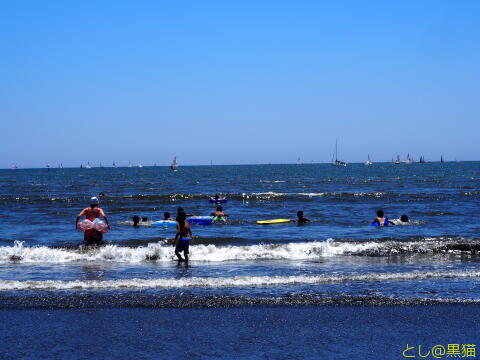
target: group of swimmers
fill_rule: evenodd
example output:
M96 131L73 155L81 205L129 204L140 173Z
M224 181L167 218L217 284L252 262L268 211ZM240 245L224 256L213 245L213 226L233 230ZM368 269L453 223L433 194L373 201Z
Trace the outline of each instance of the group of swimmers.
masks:
M169 212L164 212L164 220L177 222L177 229L175 237L172 243L176 243L175 251L178 261L188 263L189 245L192 238L192 232L189 223L185 220L190 216L194 216L194 214L187 214L183 208L179 206L175 220L171 217ZM110 226L104 210L99 207L99 200L97 196L90 199L90 206L83 209L76 218L76 229L78 229L78 224L81 218L85 216L87 220L93 221L102 217L110 230ZM103 239L103 233L94 228L84 231L84 241L86 245L99 245ZM385 215L383 210L377 210L376 217L371 224L375 226L383 226L396 225L396 223L388 219ZM297 220L290 220L303 225L311 220L305 217L302 210L297 212ZM217 206L215 211L211 213L212 216L222 218L230 216L224 212L222 206ZM137 228L140 221L140 216L136 215L133 218L133 226ZM403 223L407 223L409 220L407 215L402 215L399 220ZM141 217L142 222L148 221L148 217ZM219 200L217 196L211 199ZM184 257L180 256L183 251Z

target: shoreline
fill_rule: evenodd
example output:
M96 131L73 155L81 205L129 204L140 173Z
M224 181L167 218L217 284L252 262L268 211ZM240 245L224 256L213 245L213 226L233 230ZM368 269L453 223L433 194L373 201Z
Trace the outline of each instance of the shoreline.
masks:
M322 308L335 307L369 307L373 308L394 307L424 307L447 306L480 306L480 301L469 299L462 300L458 299L433 299L417 298L405 299L376 296L350 296L328 297L309 294L305 295L292 295L280 297L260 297L221 295L191 295L179 294L162 295L130 294L102 294L88 293L59 295L54 293L46 294L18 295L0 295L0 310L87 309L119 309L123 308L180 309L265 308L285 307L289 308L316 307Z

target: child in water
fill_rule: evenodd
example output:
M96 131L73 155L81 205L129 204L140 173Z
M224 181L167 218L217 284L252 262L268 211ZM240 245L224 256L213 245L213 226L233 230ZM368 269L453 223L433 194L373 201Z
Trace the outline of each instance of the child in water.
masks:
M178 224L177 225L177 232L175 236L176 245L175 249L175 253L177 257L179 262L185 262L187 265L188 263L189 245L192 238L192 234L190 226L186 220L186 215L183 211L178 213L176 220ZM182 258L181 254L182 250L184 253L184 258Z
M133 227L137 227L140 225L138 225L140 221L140 217L136 215L135 216L134 215L132 219L133 221Z
M170 213L168 212L164 212L164 220L167 221L174 221L173 218L170 217Z
M213 222L226 222L226 220L225 218L229 216L229 215L223 212L223 208L221 206L217 206L216 211L210 214L213 216L214 216Z
M226 217L230 216L229 215L223 212L223 208L220 206L217 207L215 212L211 213L211 215L216 217L217 216Z
M379 210L376 212L377 216L373 221L371 225L382 226L395 225L395 223L389 220L388 217L385 217L384 214L383 210Z
M302 224L306 223L310 221L309 219L304 217L303 212L304 211L297 211L297 215L298 219L297 218L297 223Z

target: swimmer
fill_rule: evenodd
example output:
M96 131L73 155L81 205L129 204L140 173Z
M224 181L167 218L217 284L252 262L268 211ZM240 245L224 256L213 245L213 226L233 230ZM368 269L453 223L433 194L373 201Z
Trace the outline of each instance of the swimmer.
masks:
M93 221L98 218L102 217L110 230L110 226L106 216L103 210L99 206L99 201L97 197L92 197L90 200L90 207L84 208L79 214L76 219L76 229L78 229L78 223L81 217L85 216L87 220ZM103 233L95 229L91 229L84 232L84 241L86 245L100 244L103 238Z
M226 200L226 198L224 197L220 197L219 194L215 194L214 197L209 197L210 201L214 202L215 203L221 202Z
M140 217L136 215L135 216L134 215L132 219L133 221L133 225L134 227L138 227L140 225L138 225L140 221Z
M310 221L309 219L304 217L303 212L304 211L297 211L297 215L298 219L297 218L297 223L301 224L306 223Z
M229 215L223 212L223 208L221 206L217 206L216 211L210 214L213 216L215 216L228 217Z
M385 217L384 214L383 210L379 210L376 212L377 216L374 220L373 219L372 225L375 224L379 226L387 226L391 224L391 225L395 225L395 223L389 220L388 217Z
M164 220L169 221L174 221L174 219L170 217L170 213L168 212L164 212Z
M147 222L148 221L148 217L142 217L142 222Z
M404 223L410 222L409 221L409 219L407 215L403 214L402 216L401 214L400 221Z
M175 249L175 253L177 257L179 262L184 262L188 265L189 244L193 236L189 225L186 221L186 214L180 211L176 219L177 223L177 232L175 236L176 245ZM184 253L184 258L182 258L181 254L182 250Z

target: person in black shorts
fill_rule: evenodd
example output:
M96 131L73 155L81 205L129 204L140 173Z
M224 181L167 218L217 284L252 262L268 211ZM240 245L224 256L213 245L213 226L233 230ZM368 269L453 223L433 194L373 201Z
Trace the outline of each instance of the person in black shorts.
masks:
M186 215L184 211L179 211L176 219L177 223L177 232L175 236L176 245L175 249L175 253L177 257L179 262L185 262L187 265L188 263L189 246L192 238L192 234L190 226L186 220ZM185 254L183 259L181 255L182 251Z

